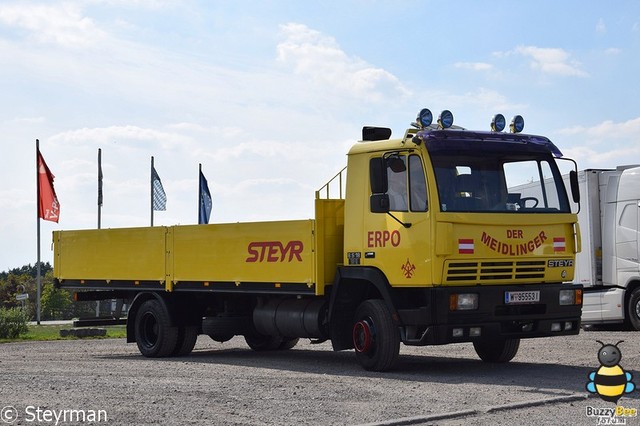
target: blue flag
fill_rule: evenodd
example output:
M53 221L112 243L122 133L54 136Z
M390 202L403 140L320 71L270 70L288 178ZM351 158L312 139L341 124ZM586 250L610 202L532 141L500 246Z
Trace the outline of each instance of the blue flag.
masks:
M207 181L201 170L199 173L199 213L198 224L208 224L212 208L212 200Z

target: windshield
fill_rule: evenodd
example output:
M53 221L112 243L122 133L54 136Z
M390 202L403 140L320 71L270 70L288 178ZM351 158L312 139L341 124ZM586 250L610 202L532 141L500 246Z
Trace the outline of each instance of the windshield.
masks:
M431 158L435 172L441 212L477 212L544 213L571 212L562 178L555 162L551 156L542 154L504 153L492 152L487 154L480 151L462 153L447 151L431 152Z

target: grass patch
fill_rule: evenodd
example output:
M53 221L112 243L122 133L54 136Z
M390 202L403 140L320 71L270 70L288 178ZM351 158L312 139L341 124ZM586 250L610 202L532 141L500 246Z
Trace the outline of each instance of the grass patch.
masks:
M80 340L77 338L72 336L68 337L60 337L60 330L73 328L71 324L68 325L28 325L29 331L25 334L16 339L0 339L0 343L23 341L37 341L60 340ZM107 335L104 337L89 337L92 338L122 338L126 337L126 325L118 325L116 326L110 326L98 327L107 329Z

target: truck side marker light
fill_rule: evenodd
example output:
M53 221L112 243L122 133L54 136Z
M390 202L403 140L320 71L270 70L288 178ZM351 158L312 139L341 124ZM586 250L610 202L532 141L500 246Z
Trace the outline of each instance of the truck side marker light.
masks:
M211 284L209 282L205 282L202 284L206 287L207 287Z
M281 283L274 283L275 288L281 288Z
M80 281L81 284L85 284L85 280L83 279L81 280Z
M134 280L134 285L140 285L140 282L136 280L135 282Z
M239 287L241 284L241 282L237 281L235 283L236 287Z

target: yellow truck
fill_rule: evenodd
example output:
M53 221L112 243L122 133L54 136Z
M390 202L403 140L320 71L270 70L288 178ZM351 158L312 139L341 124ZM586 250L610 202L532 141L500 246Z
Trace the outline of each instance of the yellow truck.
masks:
M509 362L518 352L520 339L578 334L580 328L582 286L570 284L580 241L576 215L571 213L567 191L558 164L563 155L547 137L521 134L523 122L517 115L506 133L504 115L495 115L490 131L472 131L453 125L453 115L445 109L434 124L430 110L424 109L400 139L391 139L390 128L364 127L362 139L349 150L347 166L315 194L315 219L286 221L63 231L53 232L55 285L75 291L77 300L121 299L128 305L127 342L136 342L141 353L148 358L189 355L200 333L222 343L240 334L254 351L291 349L301 338L331 342L334 350L354 349L357 361L367 370L384 371L394 367L401 345L436 345L470 341L481 359L488 362ZM540 185L540 197L524 197L507 189L524 183ZM578 200L575 164L572 160L572 197Z

